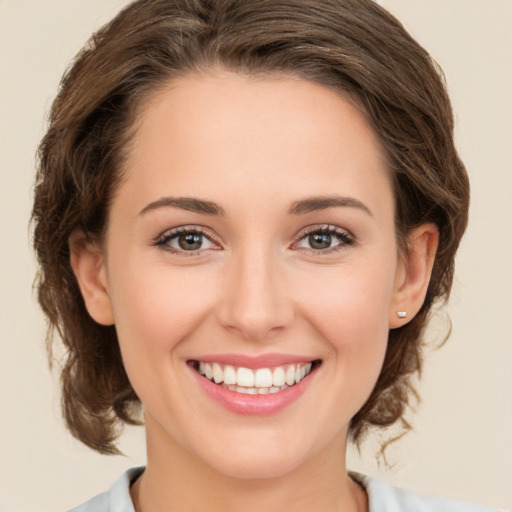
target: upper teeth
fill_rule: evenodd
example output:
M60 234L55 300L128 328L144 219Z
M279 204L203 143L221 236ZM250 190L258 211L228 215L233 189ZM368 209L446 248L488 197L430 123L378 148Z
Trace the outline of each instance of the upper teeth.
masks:
M312 362L305 363L291 364L269 368L261 368L253 370L245 367L236 367L229 365L224 365L214 362L199 362L199 373L218 384L223 383L226 385L236 385L242 387L255 387L260 388L281 387L285 385L290 386L299 382L311 371Z

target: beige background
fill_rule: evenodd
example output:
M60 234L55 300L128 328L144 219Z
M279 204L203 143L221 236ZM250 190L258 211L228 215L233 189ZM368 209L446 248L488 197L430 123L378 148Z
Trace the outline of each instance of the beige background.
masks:
M421 388L423 403L414 419L415 431L388 451L391 461L396 463L392 471L377 468L371 439L361 457L351 453L351 467L382 476L393 483L419 490L484 503L507 509L512 508L512 206L512 6L511 0L382 0L382 4L395 13L444 68L456 110L458 144L469 169L473 190L470 227L458 258L457 281L448 311L453 323L453 336L442 350L429 352ZM112 16L125 2L121 0L0 0L0 335L1 341L0 512L55 512L73 506L109 486L124 468L145 462L142 430L129 430L121 445L129 457L108 458L94 454L69 437L60 420L56 380L47 370L43 346L44 322L30 290L35 267L27 235L34 167L34 153L44 128L44 117L66 64L94 29ZM429 337L444 327L442 321Z

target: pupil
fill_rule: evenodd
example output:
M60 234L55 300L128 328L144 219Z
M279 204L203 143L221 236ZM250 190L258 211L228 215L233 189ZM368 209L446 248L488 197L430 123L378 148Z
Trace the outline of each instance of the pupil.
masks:
M202 242L202 235L195 233L189 233L180 235L178 240L180 248L186 250L196 250L201 248Z
M311 247L315 249L325 249L331 247L332 235L325 233L314 233L309 236L309 242Z

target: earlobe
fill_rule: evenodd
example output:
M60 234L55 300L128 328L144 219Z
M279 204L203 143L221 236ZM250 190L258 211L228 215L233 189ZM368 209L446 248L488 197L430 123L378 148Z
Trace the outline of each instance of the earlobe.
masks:
M407 323L417 314L424 302L431 276L439 239L438 227L428 222L412 230L409 235L406 253L402 257L398 265L395 282L395 288L389 311L389 329L396 328Z
M101 325L113 325L114 319L108 288L106 268L104 255L102 249L85 235L82 230L75 230L69 238L70 258L71 266L76 278L87 309L92 318Z

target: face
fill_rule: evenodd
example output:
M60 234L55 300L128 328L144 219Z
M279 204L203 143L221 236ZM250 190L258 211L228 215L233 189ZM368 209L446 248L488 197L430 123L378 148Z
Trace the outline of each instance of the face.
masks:
M186 453L202 464L228 475L259 477L283 475L345 446L349 422L371 393L382 365L391 323L404 277L395 239L393 194L377 138L360 111L338 93L318 85L290 77L256 78L222 72L174 80L143 109L126 165L124 178L112 203L100 274L107 298L103 306L88 304L90 313L101 323L115 322L127 373L145 408L149 450L155 444Z

